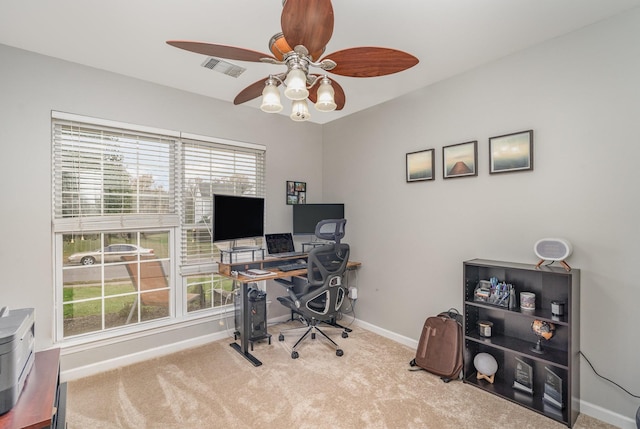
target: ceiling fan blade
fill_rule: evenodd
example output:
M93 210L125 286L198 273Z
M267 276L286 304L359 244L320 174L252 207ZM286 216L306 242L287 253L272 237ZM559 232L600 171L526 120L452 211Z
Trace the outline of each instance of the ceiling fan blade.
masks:
M230 46L193 41L169 40L166 43L172 46L189 51L209 56L227 59L242 61L261 62L261 58L273 58L271 55L247 49Z
M412 55L395 49L376 47L357 47L355 48L350 48L335 52L326 56L322 59L331 59L337 63L336 67L328 71L335 74L353 77L374 77L387 75L403 71L418 64L419 60Z
M270 78L266 77L252 84L245 88L235 97L234 101L234 105L238 105L254 99L262 95L262 92L265 86L265 82ZM281 83L276 80L274 85L279 86Z
M332 5L330 0L286 0L284 4L281 19L281 25L284 36L289 45L294 48L298 45L303 45L311 54L323 49L329 41L332 35L334 24L334 17Z
M344 90L335 80L331 79L331 84L334 90L334 100L337 106L335 110L342 110L346 102L346 98ZM309 95L308 97L311 102L316 103L317 99L317 92L319 85L318 83L309 89Z

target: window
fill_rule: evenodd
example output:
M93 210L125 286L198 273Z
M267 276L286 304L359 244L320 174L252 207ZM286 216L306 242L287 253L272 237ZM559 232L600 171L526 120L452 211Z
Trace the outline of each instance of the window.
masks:
M219 193L264 196L264 147L158 130L54 112L52 121L53 143L53 228L55 247L57 340L65 338L135 327L147 322L159 320L166 324L196 312L211 313L233 303L231 284L216 274L219 253L211 240L212 194Z
M265 157L264 150L254 144L231 145L223 141L198 138L194 136L182 136L182 192L183 210L181 220L181 253L182 272L185 276L189 292L194 293L201 288L205 296L204 305L208 308L220 307L232 303L232 284L228 279L214 274L211 268L212 261L220 260L219 250L212 242L212 221L213 195L217 193L235 195L264 196ZM187 311L197 311L194 306Z
M168 245L170 232L166 230L124 231L81 234L62 234L63 257L62 278L62 292L63 334L67 337L129 325L170 316L170 306L171 252ZM150 269L153 263L160 265L162 274L151 276ZM106 245L104 243L122 243Z

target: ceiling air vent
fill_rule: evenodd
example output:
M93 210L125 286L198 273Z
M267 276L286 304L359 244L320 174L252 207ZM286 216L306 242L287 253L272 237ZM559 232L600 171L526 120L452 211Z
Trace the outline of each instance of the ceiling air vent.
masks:
M204 67L221 73L227 75L231 76L235 78L239 77L246 69L237 65L228 62L217 58L212 57L208 57L202 65Z

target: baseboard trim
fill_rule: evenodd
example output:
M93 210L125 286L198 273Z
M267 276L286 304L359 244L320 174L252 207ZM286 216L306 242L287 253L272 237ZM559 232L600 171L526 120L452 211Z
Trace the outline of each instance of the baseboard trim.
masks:
M601 407L582 400L580 402L581 412L585 414L609 424L613 425L621 429L637 429L635 420Z
M582 400L580 402L580 412L604 422L613 425L622 429L640 429L636 427L635 420ZM395 333L366 322L356 320L354 323L361 327L384 337L395 341L401 344L417 349L418 341L410 338L399 335Z
M153 348L139 352L126 355L67 370L61 371L60 377L62 382L70 381L104 372L124 366L133 364L196 347L202 346L214 341L229 338L229 334L227 330L226 330L158 347ZM290 319L290 315L283 315L278 317L269 319L268 325L285 322Z
M388 330L379 327L363 321L356 319L353 324L375 333L384 337L395 341L399 343L407 346L411 348L417 349L418 341L408 337L403 336Z
M60 377L62 382L66 382L93 375L114 369L170 354L207 344L221 339L228 338L228 334L225 330L207 335L194 338L153 348L139 352L126 355L67 370L61 372Z
M135 353L60 372L61 382L70 381L93 375L120 367L137 363L195 347L201 346L220 339L228 338L228 332L222 331L203 336L146 350L142 352ZM635 420L582 400L580 400L581 413L582 413L622 429L636 429ZM417 349L418 341L355 318L352 324L411 348ZM289 321L290 316L287 315L269 319L268 325Z

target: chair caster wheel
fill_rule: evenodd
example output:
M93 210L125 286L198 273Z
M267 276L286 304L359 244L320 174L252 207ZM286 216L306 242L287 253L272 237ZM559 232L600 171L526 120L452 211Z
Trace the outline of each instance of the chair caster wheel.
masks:
M342 357L344 353L342 349L337 349L336 351L336 355L340 357L341 355Z
M409 363L412 367L416 366L416 360L414 359L412 359Z
M278 340L280 341L284 341L284 336L283 334L279 334Z
M297 351L293 351L291 354L292 359L296 359L300 356L299 355Z
M346 338L348 337L348 333L346 332L342 332L341 336L343 337L341 338Z
M316 336L315 332L311 334L311 339L315 339L316 337Z

